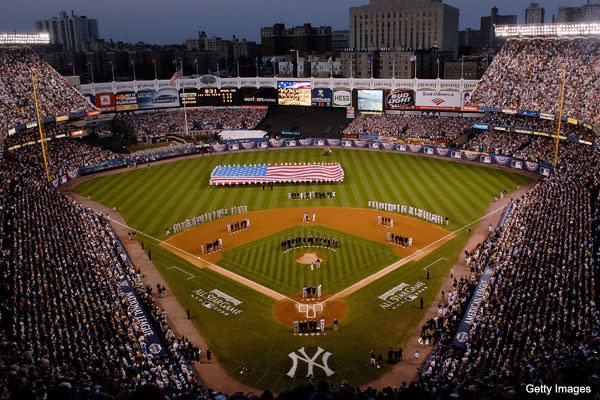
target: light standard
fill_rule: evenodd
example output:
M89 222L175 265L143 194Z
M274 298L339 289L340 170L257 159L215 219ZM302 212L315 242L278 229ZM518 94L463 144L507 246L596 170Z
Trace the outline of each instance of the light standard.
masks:
M109 61L109 65L111 66L112 78L113 83L115 81L114 70L114 66L112 61Z
M133 70L133 76L135 82L136 80L136 76L135 63L133 59L131 60L130 61L131 66L132 64Z
M89 66L90 70L91 77L92 83L94 83L93 66L94 65L90 62L88 62L87 65Z

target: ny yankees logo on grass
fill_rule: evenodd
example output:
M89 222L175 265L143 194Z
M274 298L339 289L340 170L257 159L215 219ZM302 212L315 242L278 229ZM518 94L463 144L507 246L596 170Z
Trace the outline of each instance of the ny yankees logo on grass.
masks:
M320 347L318 347L316 352L312 358L309 358L305 351L304 346L297 351L300 353L300 356L294 352L289 353L288 355L292 360L292 366L287 374L291 379L295 376L298 363L298 359L307 363L308 369L306 377L311 377L313 374L313 370L315 366L323 370L328 377L334 374L334 371L329 368L328 364L328 360L331 355L330 351L323 354L321 365L316 362L317 358L325 351Z

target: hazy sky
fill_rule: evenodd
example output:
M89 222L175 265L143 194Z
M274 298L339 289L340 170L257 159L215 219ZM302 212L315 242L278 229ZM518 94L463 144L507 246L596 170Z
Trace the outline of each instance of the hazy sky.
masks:
M92 0L0 0L0 32L14 31L23 32L33 32L36 20L49 18L57 15L60 10L73 11L78 15L84 15L98 20L101 38L132 42L143 41L149 43L183 43L185 39L197 36L197 31L205 31L229 40L233 35L260 42L260 27L282 22L289 26L309 22L314 25L330 25L335 29L348 29L349 7L368 4L368 0ZM449 4L460 9L460 28L478 28L480 17L490 14L490 10L495 4L502 14L517 14L519 23L524 20L524 10L531 1L513 0L444 0ZM550 22L559 6L575 6L584 4L586 0L538 0L539 5L546 9L546 22Z

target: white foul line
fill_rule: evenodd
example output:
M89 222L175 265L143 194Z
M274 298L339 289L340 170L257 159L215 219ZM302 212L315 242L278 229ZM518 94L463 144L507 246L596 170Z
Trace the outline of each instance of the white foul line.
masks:
M172 266L167 270L175 269L179 270L181 272L190 276L190 277L185 280L190 280L195 278L196 276L176 266Z
M426 270L433 265L440 261L444 260L448 261L447 260L446 258L439 258L439 259L435 261L422 269L425 270Z
M412 253L408 256L369 276L359 281L324 300L322 303L326 303L326 302L342 295L346 296L361 288L364 282L368 282L373 276L377 276L376 280L392 272L417 256L420 255L421 251L425 250L441 241L443 241L455 234L482 220L503 210L506 207L501 207L496 209L472 222L463 226L439 239Z
M504 210L505 207L500 207L481 217L469 223L415 251L408 256L397 261L367 277L357 282L326 299L320 303L314 303L323 305L330 300L345 294L346 296L351 294L362 287L363 282L370 280L375 275L377 280L392 272L417 256L423 251L450 237L476 223L500 211ZM146 236L156 241L160 244L163 244L191 257L200 260L210 266L212 270L219 273L224 276L230 275L235 277L241 281L248 282L257 286L263 290L263 294L272 293L267 295L277 300L286 299L297 304L303 304L295 300L276 291L210 262L205 260L200 257L178 248L170 243L161 240L113 219L109 217L110 221Z
M274 290L264 286L240 275L226 269L215 264L209 262L200 257L190 253L171 244L165 241L163 241L137 229L131 227L118 221L109 218L109 220L119 225L148 237L159 243L172 248L188 256L203 262L210 266L210 269L226 277L234 277L241 282L246 282L257 286L261 288L262 293L276 300L287 299L297 304L301 304L295 300L284 295Z

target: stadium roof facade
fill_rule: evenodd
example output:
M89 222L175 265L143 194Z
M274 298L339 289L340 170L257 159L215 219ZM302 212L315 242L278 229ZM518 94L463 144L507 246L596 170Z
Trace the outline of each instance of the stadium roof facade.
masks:
M591 23L564 23L544 24L512 25L495 25L496 36L505 38L548 37L571 37L594 36L600 36L600 22L595 22Z

